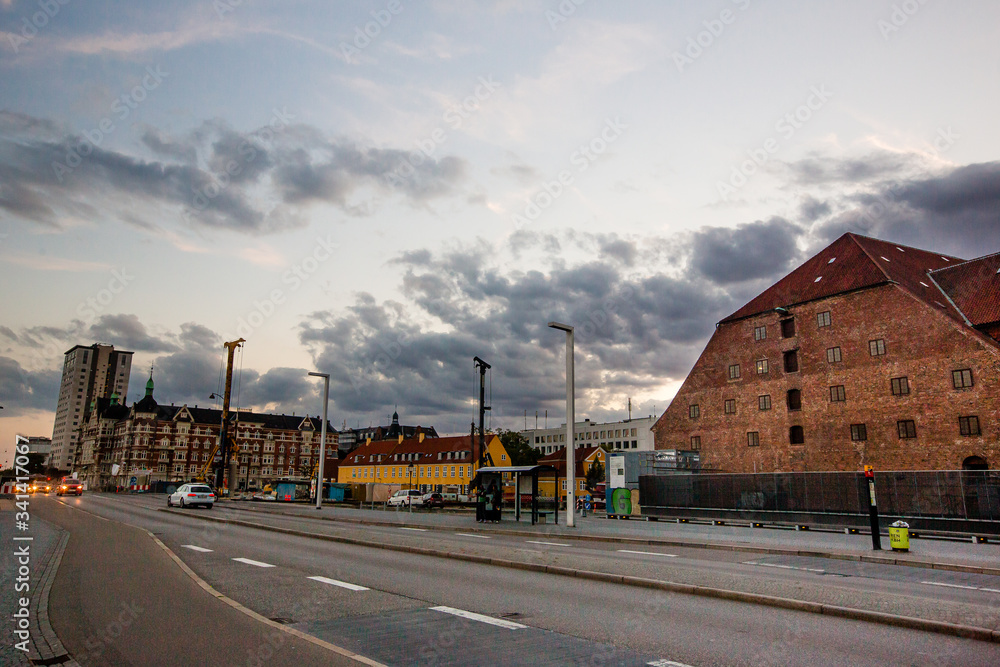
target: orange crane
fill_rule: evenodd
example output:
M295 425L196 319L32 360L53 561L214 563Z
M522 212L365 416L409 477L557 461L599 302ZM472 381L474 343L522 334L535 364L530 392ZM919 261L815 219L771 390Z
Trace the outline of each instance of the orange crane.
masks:
M205 480L209 470L214 463L215 457L221 447L222 461L216 470L215 481L216 490L222 488L228 466L228 487L231 495L234 490L236 474L235 475L236 461L232 454L229 442L229 411L231 395L234 357L236 349L246 342L242 337L237 340L223 343L227 353L227 363L220 430L220 439L213 449L208 460L196 478L199 482Z

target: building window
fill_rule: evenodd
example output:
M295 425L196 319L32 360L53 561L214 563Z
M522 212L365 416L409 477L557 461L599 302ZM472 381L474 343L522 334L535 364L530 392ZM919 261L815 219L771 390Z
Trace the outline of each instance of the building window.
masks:
M784 368L786 373L798 372L799 369L797 355L797 350L791 350L784 353Z
M897 396L908 395L909 391L908 378L904 376L905 377L891 378L891 389L892 395Z
M787 406L789 411L794 411L801 410L801 391L798 389L792 389L787 391Z
M916 437L915 420L901 420L897 422L898 434L900 439L908 439Z
M972 387L973 385L973 378L971 369L963 369L952 371L953 383L954 388L958 389Z
M830 311L826 311L818 313L817 318L817 323L819 328L827 327L831 326L831 316Z
M733 364L729 366L728 373L730 379L740 379L740 364Z
M699 418L700 414L700 409L699 404L693 404L689 406L689 418L694 419Z
M726 399L724 402L724 414L736 414L736 403L735 399Z
M837 386L830 386L830 402L842 402L846 401L845 388L842 384Z
M862 424L853 424L850 426L851 434L851 441L863 441L867 440L867 433L865 424L861 423Z
M828 348L826 352L827 356L828 363L838 363L842 361L842 355L840 347L831 347L833 348Z
M795 336L795 323L793 318L781 320L781 332L783 338L790 338Z
M763 411L771 409L771 399L770 395L760 395L758 398L759 409Z
M972 436L981 435L979 421L977 416L959 417L960 434L964 436Z
M869 341L869 350L871 356L881 356L886 354L885 343L884 339L878 339Z
M804 431L802 426L796 425L790 428L789 433L789 440L790 444L804 444Z
M756 370L757 374L767 374L769 371L768 360L766 359L756 361Z
M765 340L767 337L767 331L766 326L759 326L754 328L754 340Z
M759 432L747 432L747 445L750 447L754 447L759 446Z
M696 450L694 451L700 450L701 440L700 436L692 436L690 439L690 446L691 450Z

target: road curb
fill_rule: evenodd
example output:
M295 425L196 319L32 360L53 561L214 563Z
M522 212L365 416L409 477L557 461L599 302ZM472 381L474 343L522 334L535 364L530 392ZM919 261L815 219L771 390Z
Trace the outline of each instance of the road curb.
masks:
M865 610L745 592L601 572L578 570L570 568L436 550L431 548L389 544L341 536L317 534L299 530L264 525L241 520L202 516L161 507L158 511L174 513L206 521L240 526L295 536L400 552L438 557L508 568L665 591L768 606L918 630L1000 644L1000 632L989 629ZM167 548L168 553L187 570L190 570ZM156 540L165 549L165 545Z
M857 561L875 564L943 570L967 573L1000 576L1000 568L950 563L942 563L889 556L879 556L787 548L704 542L676 539L644 538L560 533L543 533L544 534L570 540L599 542L639 546L684 547L783 556L795 556ZM386 527L399 527L403 525L397 522L339 517L300 515L263 509L243 511L257 512L280 517ZM506 529L482 530L478 528L461 528L417 523L405 525L410 527L453 532L473 532L524 537L538 537L539 532Z

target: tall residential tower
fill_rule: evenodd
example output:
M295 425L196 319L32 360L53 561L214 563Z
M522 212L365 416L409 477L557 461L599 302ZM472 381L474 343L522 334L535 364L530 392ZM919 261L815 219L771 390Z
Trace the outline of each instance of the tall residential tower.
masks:
M127 394L133 351L116 351L112 345L95 344L88 347L78 345L66 351L52 437L52 452L50 463L55 468L72 469L76 453L80 428L91 403L98 398L109 398L113 393L124 398Z

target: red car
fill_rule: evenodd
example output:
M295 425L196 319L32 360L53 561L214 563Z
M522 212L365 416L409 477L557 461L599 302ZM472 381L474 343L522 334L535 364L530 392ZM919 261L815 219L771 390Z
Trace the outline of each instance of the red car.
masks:
M57 496L66 495L74 495L81 496L83 491L82 484L79 480L72 478L64 478L57 488Z

